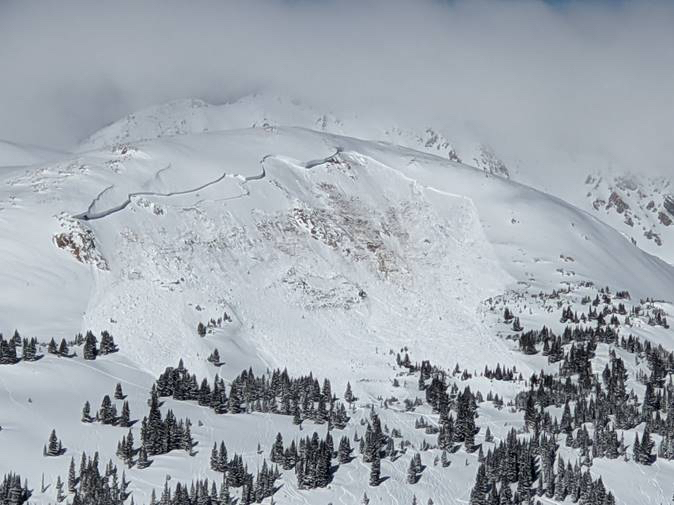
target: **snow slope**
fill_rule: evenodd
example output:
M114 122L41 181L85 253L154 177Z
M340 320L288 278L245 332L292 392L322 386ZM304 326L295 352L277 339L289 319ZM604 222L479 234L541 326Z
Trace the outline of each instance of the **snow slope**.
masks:
M409 117L399 118L393 110L389 116L370 115L365 112L344 110L326 112L306 103L274 95L258 94L243 97L229 103L213 105L197 99L178 100L147 108L125 117L92 135L81 144L80 150L88 150L163 137L254 127L272 129L278 126L298 126L325 132L387 142L464 163L494 175L513 179L561 198L593 214L637 243L640 248L672 264L674 259L671 249L674 211L668 211L664 203L669 196L674 201L670 178L641 176L615 169L597 169L606 165L606 160L594 157L580 157L575 153L550 153L548 158L524 161L511 153L505 158L490 147L466 125L456 126L449 118L433 120L427 123ZM610 203L619 199L621 204Z
M11 209L31 229L49 215L52 228L65 227L93 231L99 266L81 265L55 246L45 229L40 254L56 256L66 270L93 270L93 291L84 304L72 308L72 320L84 313L80 328L109 329L122 339L122 347L140 362L151 353L155 358L147 367L155 373L181 356L194 365L203 351L182 338L202 321L230 312L259 348L276 357L278 364L303 367L306 361L299 351L312 348L318 339L343 347L343 361L332 364L358 363L359 342L405 345L412 327L429 354L440 350L446 334L463 334L471 342L482 333L475 309L479 302L520 282L543 288L553 282L590 279L600 284L618 285L637 294L671 298L672 268L634 247L620 235L583 212L532 189L438 158L403 148L281 126L272 130L258 128L165 138L111 150L91 151L66 164L79 167L66 173L61 164L46 173L29 172L5 186L23 196L52 181L59 193L46 189L37 207ZM44 287L46 296L55 298L63 286L60 277L35 280L40 286L12 290L29 296ZM26 278L32 265L15 259L11 270ZM46 337L28 320L14 316L14 325ZM305 161L328 157L339 150L338 155L307 170ZM332 334L339 324L341 345ZM67 309L55 307L62 320Z
M51 149L40 147L23 145L3 140L0 140L0 167L23 166L36 164L57 159L62 158L65 154Z
M287 367L295 375L311 372L330 379L340 394L349 380L361 400L347 431L352 436L371 404L394 394L403 398L417 395L413 376L397 389L391 385L397 371L391 351L407 347L414 360L428 359L450 369L457 361L471 371L501 363L516 364L525 376L545 366L540 359L523 357L511 342L499 337L506 330L489 309L494 300L590 283L629 290L634 297L674 298L674 267L634 246L625 236L586 212L548 194L448 159L447 150L424 152L388 142L365 140L302 127L249 123L257 115L241 104L240 117L211 113L205 104L184 102L170 122L128 118L94 135L79 152L59 161L0 172L0 225L3 289L0 293L0 327L6 335L16 328L45 342L89 329L111 331L121 353L92 362L48 356L37 362L0 367L1 442L6 450L31 456L0 461L0 473L14 469L37 484L43 471L51 484L59 473L64 476L70 456L95 446L107 460L125 429L78 423L83 400L96 404L120 380L128 393L134 417L144 414L148 391L157 374L180 359L200 377L220 374L229 380L245 368ZM229 448L243 452L253 467L261 460L255 449L259 440L266 456L277 430L289 438L301 436L288 418L273 415L217 416L205 408L168 400L180 416L191 416L199 449L196 457L172 453L161 457L147 470L128 470L137 503L147 502L151 488L161 488L167 474L178 481L217 475L207 468L211 442L226 438ZM390 480L375 489L367 488L367 468L358 458L337 474L331 488L310 493L296 489L291 471L275 499L280 503L358 503L364 489L378 503L410 503L414 492L423 504L431 495L437 503L466 503L476 470L477 454L454 453L450 472L433 468L432 451L423 455L428 472L414 489L403 483L410 454L382 466ZM636 488L616 490L621 503L650 503L650 496L670 498L671 462L664 462L638 479ZM521 413L484 406L479 414L498 438L522 421ZM382 412L385 422L408 429L415 445L424 437L411 429L418 414L434 417L422 408L415 415L396 408ZM67 455L44 462L40 450L53 426L64 439ZM546 308L530 302L520 308L527 324L557 324ZM517 386L473 378L470 386L513 396ZM196 334L197 324L226 315L230 317L202 338ZM613 486L620 486L620 475L610 462L599 470ZM223 357L225 366L217 370L205 360L215 347ZM641 333L666 344L672 333L646 328ZM639 494L638 487L657 483L660 494ZM35 496L39 504L53 500L53 487Z

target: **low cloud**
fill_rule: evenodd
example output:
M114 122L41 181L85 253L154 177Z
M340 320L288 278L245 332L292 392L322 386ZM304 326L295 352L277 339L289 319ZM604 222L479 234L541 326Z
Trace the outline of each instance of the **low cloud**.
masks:
M0 5L0 139L68 148L102 126L138 108L176 98L199 97L212 102L227 101L256 90L282 93L331 110L356 110L421 123L446 125L450 131L470 131L513 158L545 161L549 155L592 156L633 171L674 173L674 5L666 2L573 2L551 5L541 1L339 0L223 0L186 2L174 0L95 2L79 0L52 2L5 0Z

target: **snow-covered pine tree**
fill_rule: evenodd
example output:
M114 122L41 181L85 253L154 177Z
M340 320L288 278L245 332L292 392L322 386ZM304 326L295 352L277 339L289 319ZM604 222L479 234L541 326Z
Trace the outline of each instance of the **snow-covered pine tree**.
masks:
M58 438L54 429L50 435L44 452L45 456L58 456L62 454L63 450L61 442Z
M83 358L86 360L95 360L98 352L97 349L97 339L91 331L87 331L85 338L83 350Z
M68 475L68 491L71 493L75 493L77 489L77 483L78 483L76 471L74 458L72 456L71 458Z
M91 409L89 401L85 401L82 411L81 420L83 422L89 423L93 420L91 416Z
M378 451L372 460L370 473L369 484L371 486L378 486L381 480L381 475L380 477L381 469L381 461Z
M417 466L415 462L414 458L412 458L408 467L407 474L407 482L410 484L416 484L416 483L418 479Z
M62 338L58 350L58 355L62 357L69 357L70 353L68 345L65 339L66 338Z
M105 330L101 332L100 353L102 355L110 354L119 351L114 341L113 336L109 332Z

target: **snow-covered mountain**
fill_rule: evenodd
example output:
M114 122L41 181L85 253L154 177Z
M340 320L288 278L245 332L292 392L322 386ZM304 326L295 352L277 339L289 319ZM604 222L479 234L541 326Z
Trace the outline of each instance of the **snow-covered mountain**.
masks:
M491 147L474 138L463 133L450 141L442 131L446 129L444 125L437 126L408 121L401 122L394 117L386 118L342 110L338 113L321 111L306 103L272 95L258 94L244 97L230 103L213 105L197 99L178 100L145 109L129 115L101 130L82 142L81 149L88 150L123 143L155 139L162 137L254 127L273 128L280 125L302 127L319 131L373 140L379 140L425 152L477 167L491 174L508 177L508 168Z
M595 174L587 176L586 183L587 191L586 195L587 203L591 203L592 209L601 218L622 232L641 248L674 264L674 187L668 177L641 177L634 175Z
M8 340L15 327L24 337L36 337L39 360L33 361L29 342L14 364L0 365L0 442L6 454L24 455L0 459L0 473L15 472L28 479L34 504L57 500L57 477L67 480L71 456L78 465L83 451L124 468L135 503L150 503L151 491L200 478L222 483L222 472L212 470L211 447L223 440L231 454L240 453L254 477L271 451L278 431L287 445L316 431L322 439L329 430L320 415L321 402L333 403L323 387L305 402L299 425L283 412L283 397L257 400L238 391L243 369L258 375L286 367L290 375L328 378L340 405L348 382L357 400L349 402L349 421L331 431L336 447L343 435L354 445L353 460L333 463L329 484L313 489L287 464L276 481L275 503L362 503L365 492L371 503L464 503L477 503L481 491L506 495L505 486L523 495L531 478L547 504L573 498L573 486L555 496L556 457L583 462L620 503L639 504L670 500L674 466L665 454L646 466L630 455L612 458L600 447L599 430L617 429L626 447L648 427L658 444L670 428L645 416L665 414L669 392L659 376L649 381L646 374L668 369L673 336L666 322L674 295L674 267L631 241L611 220L508 178L507 166L480 141L453 143L433 128L408 128L351 116L341 118L278 98L255 97L216 107L196 100L174 102L133 114L90 136L76 152L52 161L28 159L0 171L0 227L3 288L0 295L0 327ZM192 392L166 394L160 412L190 419L193 448L152 454L149 468L139 463L139 442L150 451L145 417L154 380L179 362L211 386L223 377L230 400L228 414L187 399ZM521 439L556 435L561 448L519 447L524 462L506 484L487 479L471 492L485 455L489 473L498 442L507 440L513 427ZM453 416L464 427L466 405L476 402L479 450L459 435L444 452L436 433L446 429L447 412L432 399L444 380ZM631 414L638 397L645 417L618 422L616 411L581 415L585 400L603 406L618 399L602 369L616 366L620 357L628 373L627 392L617 407ZM83 403L90 400L93 416L105 394L111 395L119 381L136 424L96 422L81 423ZM374 413L386 428L381 436L381 478L372 483L372 454L362 456L358 446ZM91 358L91 348L74 334L111 332L120 351ZM570 426L545 422L543 412L561 420L566 397L576 417L571 431L579 442L564 444ZM65 449L43 457L43 446L53 428ZM66 338L76 357L61 356L45 344ZM596 180L588 187L593 203L614 187ZM576 328L558 342L547 333L526 333L544 326L561 336L568 323ZM117 443L131 431L136 442L132 451L117 450ZM493 378L497 366L516 370L510 381ZM659 186L657 208L669 212L666 188ZM564 395L551 392L558 375L569 380ZM536 386L540 392L532 414L525 395ZM251 413L232 413L236 393ZM232 481L231 494L245 504L245 490ZM640 344L621 345L614 335L639 337ZM86 494L76 481L66 501ZM654 211L631 201L629 205L650 218ZM567 306L590 321L565 316ZM540 383L530 377L542 371L551 375ZM622 202L636 191L619 187ZM396 360L397 353L410 355L411 364ZM596 443L582 442L584 429ZM595 483L594 496L607 503ZM518 319L502 316L506 306ZM419 452L423 468L412 463ZM410 480L410 465L420 474Z

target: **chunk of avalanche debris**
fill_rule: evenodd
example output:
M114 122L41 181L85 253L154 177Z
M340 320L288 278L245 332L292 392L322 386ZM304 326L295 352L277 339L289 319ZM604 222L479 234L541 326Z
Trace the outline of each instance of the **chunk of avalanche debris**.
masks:
M301 306L308 310L333 309L338 308L349 310L354 306L362 302L368 296L364 290L343 276L322 277L299 271L291 267L280 281L288 288L288 300L296 305Z
M79 221L64 213L58 216L59 224L63 231L54 235L53 240L56 246L72 254L80 263L93 265L100 270L108 271L109 269L107 262L96 247L96 243L94 234L92 230L86 227Z
M146 210L157 216L163 216L165 213L165 209L161 205L146 198L141 197L137 199L136 204L138 207Z

